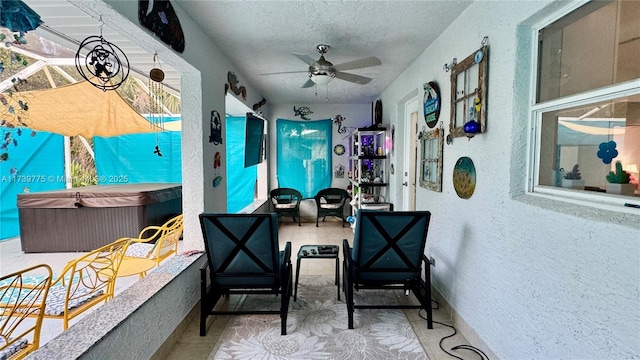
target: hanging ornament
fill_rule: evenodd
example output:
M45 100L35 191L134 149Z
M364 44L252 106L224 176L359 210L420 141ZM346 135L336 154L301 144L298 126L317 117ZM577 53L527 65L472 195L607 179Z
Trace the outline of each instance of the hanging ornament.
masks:
M211 111L210 125L210 129L209 142L215 145L222 144L222 140L221 123L220 114L215 110Z
M221 164L221 156L220 152L216 152L214 156L214 179L212 183L213 187L216 187L220 185L222 181L222 176L220 176Z
M156 144L154 153L161 157L162 155L159 146L159 141L160 131L164 131L165 127L164 120L164 91L162 82L165 75L160 64L157 53L155 53L153 58L154 66L150 71L148 85L150 102L149 115L152 126L158 131L156 134Z
M102 29L103 25L101 23L100 28L100 36L89 36L82 41L75 56L75 62L76 68L82 77L96 87L104 91L117 89L125 81L129 74L129 63L125 53L117 46L105 40L102 36ZM83 51L87 53L86 57L81 55Z
M467 137L470 139L480 132L480 124L475 120L478 116L481 109L480 99L477 96L474 100L474 105L470 107L469 112L469 116L470 120L463 125L463 130Z

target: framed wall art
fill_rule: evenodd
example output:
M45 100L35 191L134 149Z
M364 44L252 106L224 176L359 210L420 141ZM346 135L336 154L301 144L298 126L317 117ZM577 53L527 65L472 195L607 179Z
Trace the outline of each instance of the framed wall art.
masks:
M486 108L487 86L488 64L488 47L484 38L482 43L482 47L451 68L451 111L449 135L452 138L465 136L470 138L478 134L486 132Z
M442 128L437 128L431 131L423 131L421 138L422 149L421 158L421 167L420 186L434 191L441 192L442 190L442 175L443 159L442 155L443 151L444 136L444 132Z

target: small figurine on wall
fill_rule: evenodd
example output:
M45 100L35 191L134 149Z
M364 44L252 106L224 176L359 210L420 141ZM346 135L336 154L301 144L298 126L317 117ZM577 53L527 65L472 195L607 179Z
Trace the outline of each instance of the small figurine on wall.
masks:
M238 86L239 81L237 77L233 72L229 71L228 74L228 82L225 86L225 94L230 90L236 95L241 95L243 100L246 100L247 92L246 93L246 88L247 87L243 86L238 87L237 84Z
M210 131L209 142L215 145L222 144L221 126L221 122L220 115L216 110L211 111L210 126Z
M255 111L256 111L261 107L265 105L267 101L265 100L267 99L262 98L262 100L252 106L252 110Z
M303 119L309 121L307 120L312 120L306 116L313 113L310 109L309 107L303 106L296 109L295 105L293 108L294 112L294 116L300 116L302 120Z

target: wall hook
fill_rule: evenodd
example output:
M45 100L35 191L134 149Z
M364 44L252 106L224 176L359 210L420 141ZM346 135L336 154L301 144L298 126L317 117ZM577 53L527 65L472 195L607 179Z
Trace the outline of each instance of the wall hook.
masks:
M446 62L443 66L443 70L446 72L449 72L457 63L457 58L453 58L451 63L447 64Z

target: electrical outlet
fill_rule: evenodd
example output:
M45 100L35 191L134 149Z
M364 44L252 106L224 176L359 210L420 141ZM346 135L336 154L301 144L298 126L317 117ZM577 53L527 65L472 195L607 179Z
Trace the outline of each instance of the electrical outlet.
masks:
M429 258L429 259L431 266L435 267L435 259L432 257Z

